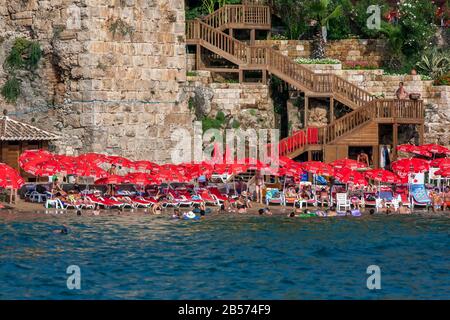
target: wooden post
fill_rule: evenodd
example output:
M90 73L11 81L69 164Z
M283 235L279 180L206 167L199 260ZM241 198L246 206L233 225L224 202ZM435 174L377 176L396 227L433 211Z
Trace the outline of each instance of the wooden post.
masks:
M396 123L394 123L393 126L393 147L392 151L393 157L393 161L397 160L397 154L398 136L398 129L399 125Z
M229 36L232 37L233 37L233 30L231 27L229 30Z
M334 120L334 97L330 97L330 122L333 122Z
M262 74L262 82L263 84L267 84L267 71L264 69L261 70Z
M373 148L372 153L373 151L373 167L375 168L379 168L379 145L373 145L372 148Z
M244 82L244 78L243 71L242 69L239 69L239 83L243 83Z
M196 47L196 70L201 70L201 46L197 44Z
M271 33L270 29L267 33L267 40L270 40L271 38Z
M255 43L256 34L256 30L255 29L251 29L250 34L250 45L252 45L252 47Z
M307 96L305 96L304 109L305 109L304 112L304 128L308 127L307 126L308 120L307 115L308 117L309 98L308 96Z

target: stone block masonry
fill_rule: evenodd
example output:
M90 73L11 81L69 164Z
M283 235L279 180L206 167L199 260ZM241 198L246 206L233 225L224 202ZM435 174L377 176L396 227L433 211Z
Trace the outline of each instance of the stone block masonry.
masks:
M159 162L169 161L172 143L170 137L173 130L181 126L190 128L192 121L184 91L186 72L184 0L157 1L153 0L104 0L12 1L0 0L0 40L0 65L4 59L15 38L20 36L39 41L44 51L44 56L35 75L22 77L22 94L16 104L8 104L0 97L0 108L8 110L10 115L48 130L60 133L64 137L54 145L59 152L77 153L94 151L127 156L133 159L147 159ZM5 82L5 74L0 66L0 86Z
M271 129L275 128L275 116L273 104L268 85L257 83L213 83L209 71L194 71L194 75L188 76L186 90L193 101L193 106L196 110L191 111L197 115L198 121L204 116L214 118L220 110L223 112L228 120L228 124L231 124L234 120L238 121L240 128L245 129L251 128L256 129Z
M386 45L383 40L375 39L345 39L341 40L331 40L326 43L326 53L327 57L340 60L345 65L366 64L368 61L371 66L381 66L386 53ZM309 58L311 54L311 41L307 40L259 40L255 42L260 45L266 45L278 50L283 54L293 59L298 58Z

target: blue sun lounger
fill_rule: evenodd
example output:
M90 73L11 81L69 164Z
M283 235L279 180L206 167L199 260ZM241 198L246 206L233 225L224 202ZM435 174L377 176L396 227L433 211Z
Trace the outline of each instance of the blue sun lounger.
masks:
M410 187L410 193L412 197L413 201L413 205L418 206L427 206L431 204L431 199L430 199L426 190L425 185L421 184L412 184Z

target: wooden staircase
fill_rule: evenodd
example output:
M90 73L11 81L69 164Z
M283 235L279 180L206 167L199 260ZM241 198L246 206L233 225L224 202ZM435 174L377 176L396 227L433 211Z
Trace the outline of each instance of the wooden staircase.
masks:
M398 124L403 123L424 125L424 109L422 100L408 100L376 99L372 94L341 77L334 74L316 74L311 70L295 62L271 48L267 47L249 45L221 31L230 28L267 26L270 21L270 8L265 6L246 4L238 6L225 6L208 16L202 21L198 19L187 21L186 32L186 38L187 44L194 44L205 48L238 66L239 71L246 70L260 70L276 76L309 97L330 97L350 107L353 111L321 128L308 128L298 131L279 142L279 156L295 157L312 148L317 150L361 129L366 125L373 122Z

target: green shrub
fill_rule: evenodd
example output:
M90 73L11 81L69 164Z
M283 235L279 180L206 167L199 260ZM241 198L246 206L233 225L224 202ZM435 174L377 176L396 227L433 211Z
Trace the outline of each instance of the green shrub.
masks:
M203 131L207 131L209 129L221 129L225 122L225 114L221 111L219 111L216 115L216 117L214 118L210 118L205 116L202 120L202 127Z
M449 73L443 75L434 81L434 85L441 86L450 86L450 72L447 72Z
M20 87L20 83L17 78L13 77L9 78L3 86L1 90L2 95L8 103L15 103L17 100L19 96L21 91Z
M450 61L449 57L445 54L434 49L425 53L424 53L421 59L416 66L418 70L424 74L436 79L440 77L446 73L450 70Z
M238 120L234 119L232 123L232 128L234 129L238 129L240 126L240 122Z
M39 62L42 57L42 51L38 42L34 42L23 38L16 38L9 54L6 58L5 63L6 67L12 70L22 69L35 70L38 66Z

